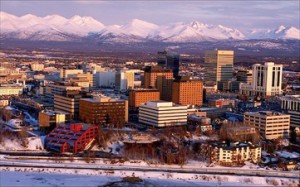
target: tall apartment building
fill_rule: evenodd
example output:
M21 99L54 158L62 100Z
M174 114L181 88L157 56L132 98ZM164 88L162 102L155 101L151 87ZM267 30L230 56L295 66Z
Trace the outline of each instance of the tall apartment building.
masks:
M256 96L258 95L264 97L268 96L281 95L282 93L282 88L281 90L282 82L282 77L283 65L276 65L272 62L266 62L264 65L260 64L254 64L252 67L253 76L251 85L245 84L241 84L240 91L240 93L249 96Z
M34 64L30 64L30 67L32 71L40 71L44 70L44 64L38 63L32 63Z
M176 52L167 51L157 52L157 61L158 65L163 67L167 69L172 69L173 71L173 76L176 77L178 76L179 72L179 54L175 53Z
M60 71L60 76L61 80L66 80L66 79L75 77L77 74L83 74L83 70L81 69L70 69L62 68Z
M278 112L266 111L263 111L259 112L248 112L244 113L244 121L246 125L253 125L263 138L267 139L271 139L284 138L289 136L290 122L290 115L283 114Z
M150 101L146 103L141 105L139 109L139 122L149 125L157 127L164 127L171 126L186 125L187 123L187 106L179 105L176 104L171 102L161 101Z
M193 105L202 106L203 102L203 84L202 80L192 80L188 77L182 77L177 79L173 82L172 89L172 102L183 105Z
M280 97L281 103L281 109L286 111L290 116L290 123L292 127L296 127L300 128L300 95L286 95L288 96L284 96Z
M79 102L82 97L79 91L70 91L63 93L63 95L54 95L54 110L57 111L62 111L70 114L70 118L72 119L76 119L76 121L79 117Z
M130 91L129 94L129 108L131 109L135 109L139 108L140 105L149 101L155 101L160 100L160 94L158 90L156 89L147 89L142 88L138 89L135 89Z
M144 87L147 88L155 88L159 90L160 94L160 98L161 100L170 101L172 100L172 90L173 74L172 70L168 69L164 69L160 66L151 66L153 67L147 66L144 73Z
M45 90L45 96L53 98L55 94L56 95L63 95L64 92L69 91L81 91L82 89L82 87L78 86L79 85L73 83L67 82L57 81L59 82L50 83L52 84L47 84Z
M122 100L115 100L109 97L94 96L93 98L85 98L80 100L79 107L79 119L85 122L85 123L96 124L96 125L100 124L104 124L108 123L121 128L127 121L128 123L128 101Z
M206 51L205 53L204 66L206 71L204 77L205 84L208 85L218 84L218 82L227 81L232 79L233 72L234 52L235 51L223 50L215 50L211 51Z

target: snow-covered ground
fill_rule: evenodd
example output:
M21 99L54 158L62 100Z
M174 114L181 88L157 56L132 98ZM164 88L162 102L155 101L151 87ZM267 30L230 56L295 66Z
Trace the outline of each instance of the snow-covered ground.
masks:
M110 171L100 170L96 171L92 170L61 169L45 169L23 168L8 168L2 167L0 173L1 178L0 183L0 187L17 186L102 186L114 182L121 181L123 177L132 176L140 177L143 181L142 186L295 186L299 185L299 181L295 179L274 178L256 177L231 176L227 175L220 176L214 175L171 173L160 172L122 171Z
M0 143L0 150L11 151L40 151L44 149L43 146L43 137L30 137L26 139L28 139L28 143L27 147L22 146L21 141L20 139L12 138L5 138L5 140Z

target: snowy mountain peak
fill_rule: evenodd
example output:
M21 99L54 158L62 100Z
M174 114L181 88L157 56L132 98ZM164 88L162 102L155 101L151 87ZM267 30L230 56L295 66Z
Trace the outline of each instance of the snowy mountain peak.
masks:
M281 26L273 30L255 30L247 37L241 32L235 28L231 28L221 25L211 25L195 21L187 23L182 22L161 26L145 21L137 19L133 19L128 23L124 25L112 25L106 26L93 18L88 16L84 17L76 15L68 19L59 15L51 15L43 17L40 17L30 14L19 17L4 12L0 12L1 30L1 37L6 38L11 38L33 40L60 41L79 40L93 37L93 39L103 42L145 42L149 41L172 42L196 42L218 40L226 40L230 39L237 40L242 40L247 38L264 39L275 39L279 38L286 39L300 39L300 33L298 28Z
M279 26L277 30L276 29L275 33L279 33L285 30L286 28L286 27L282 25L280 26Z
M191 27L197 30L203 28L207 27L208 25L201 23L197 21L192 21L190 24Z

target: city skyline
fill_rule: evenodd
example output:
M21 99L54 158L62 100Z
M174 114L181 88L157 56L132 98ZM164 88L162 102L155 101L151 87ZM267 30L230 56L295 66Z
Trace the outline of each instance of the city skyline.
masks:
M281 25L288 26L292 26L299 28L300 20L299 1L270 1L207 1L190 1L186 2L174 1L152 1L148 2L142 1L65 1L61 2L53 1L29 1L1 1L1 11L18 16L22 16L28 14L32 14L43 17L49 15L60 15L70 19L73 15L90 16L94 18L105 25L117 24L122 25L127 23L133 19L139 19L159 25L166 25L172 23L198 21L203 23L216 25L220 24L239 29L244 32L249 32L253 29L273 29Z

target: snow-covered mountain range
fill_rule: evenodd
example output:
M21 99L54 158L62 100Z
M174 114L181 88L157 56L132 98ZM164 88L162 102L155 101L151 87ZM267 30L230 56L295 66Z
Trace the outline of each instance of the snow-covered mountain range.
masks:
M159 26L155 24L136 19L131 20L128 24L122 25L111 25L107 26L91 17L74 16L69 19L58 15L54 15L43 17L39 17L29 14L19 17L4 12L0 12L0 38L9 38L35 40L52 41L69 41L80 40L84 38L91 38L97 41L110 42L141 42L150 41L173 42L180 42L178 43L190 42L211 41L222 40L267 39L300 39L300 30L294 27L287 27L281 26L277 29L271 30L254 30L248 35L243 34L242 32L236 29L230 28L220 25L210 25L194 21L190 23L177 23L165 26Z

